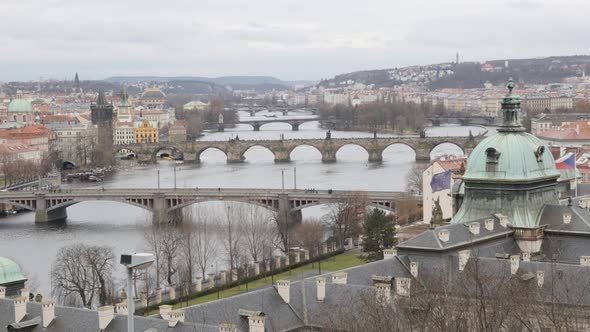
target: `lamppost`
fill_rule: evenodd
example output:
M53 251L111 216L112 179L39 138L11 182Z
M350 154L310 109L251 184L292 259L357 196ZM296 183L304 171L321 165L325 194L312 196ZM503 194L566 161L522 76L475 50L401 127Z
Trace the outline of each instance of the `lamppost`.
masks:
M160 171L158 168L157 173L157 182L158 194L160 191Z
M134 332L134 308L135 304L134 300L133 283L133 271L136 270L146 269L151 266L155 259L153 254L147 253L137 253L133 254L122 254L119 262L127 268L127 287L128 309L128 332Z
M174 189L176 192L177 187L176 174L176 166L173 167L174 173Z

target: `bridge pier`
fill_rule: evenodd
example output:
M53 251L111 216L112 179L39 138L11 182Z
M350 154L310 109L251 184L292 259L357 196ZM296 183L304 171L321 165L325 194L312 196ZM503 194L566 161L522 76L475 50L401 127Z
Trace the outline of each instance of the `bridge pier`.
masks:
M323 150L325 151L321 151L322 155L322 162L327 163L331 163L336 162L336 152L333 150Z
M288 110L286 109L285 108L282 112L283 115L286 116L288 115Z
M219 123L218 126L218 132L224 132L225 127L223 123Z
M230 163L240 163L244 161L245 160L244 156L240 153L238 152L228 151L227 154L227 162Z
M252 110L249 112L251 117L254 117L256 112L253 110Z
M428 148L424 148L422 149L417 149L415 150L416 156L415 160L418 161L430 161L430 149Z
M274 158L275 163L285 163L290 162L290 153L287 151L283 150L279 150L277 151L273 151L275 159Z
M153 201L152 222L157 224L158 223L162 223L181 222L183 218L182 209L175 209L171 211L168 211L168 205L164 193L155 193L153 196Z
M253 126L253 130L256 131L260 131L261 124L259 123L253 123L252 126Z
M382 162L383 159L382 154L383 150L381 149L373 149L369 150L369 162Z
M294 122L290 125L292 125L292 131L298 131L299 129L300 123L298 122Z
M44 194L37 194L36 197L35 223L43 223L55 221L64 220L67 218L67 214L66 207L56 208L57 209L48 210L47 203L46 199Z
M184 162L187 163L199 163L200 161L200 159L196 152L192 153L188 152L189 153L185 152L184 155Z

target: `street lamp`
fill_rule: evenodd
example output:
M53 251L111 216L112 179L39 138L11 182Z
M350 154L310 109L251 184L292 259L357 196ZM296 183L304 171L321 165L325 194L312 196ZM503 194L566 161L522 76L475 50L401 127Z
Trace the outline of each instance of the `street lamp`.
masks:
M127 268L127 287L128 309L128 332L134 332L134 304L135 306L133 288L132 286L133 272L135 270L147 269L150 265L151 266L155 259L153 254L147 253L136 253L132 254L122 254L119 262Z

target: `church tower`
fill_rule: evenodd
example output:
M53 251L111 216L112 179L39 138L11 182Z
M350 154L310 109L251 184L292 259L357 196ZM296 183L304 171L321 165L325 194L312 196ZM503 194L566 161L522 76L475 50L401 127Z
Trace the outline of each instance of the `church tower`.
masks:
M98 97L96 103L91 104L91 118L92 124L96 126L97 130L97 135L96 146L93 158L94 163L98 166L106 166L114 164L113 126L113 105L107 102L106 96L102 90L99 90Z

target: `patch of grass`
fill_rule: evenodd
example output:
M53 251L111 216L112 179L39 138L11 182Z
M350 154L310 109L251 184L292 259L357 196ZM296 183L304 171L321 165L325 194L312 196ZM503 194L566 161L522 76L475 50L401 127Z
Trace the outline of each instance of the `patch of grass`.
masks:
M336 271L364 264L366 262L358 257L360 251L353 250L326 259L319 262L311 263L289 271L274 275L274 277L268 276L246 284L224 290L217 293L209 294L204 296L189 300L187 306L187 302L182 302L173 306L174 309L200 304L248 292L261 287L267 286L272 284L272 280L277 280L293 278L302 274L315 271L315 274L319 274L319 267L320 263L322 273ZM159 311L151 311L149 315L157 314Z

